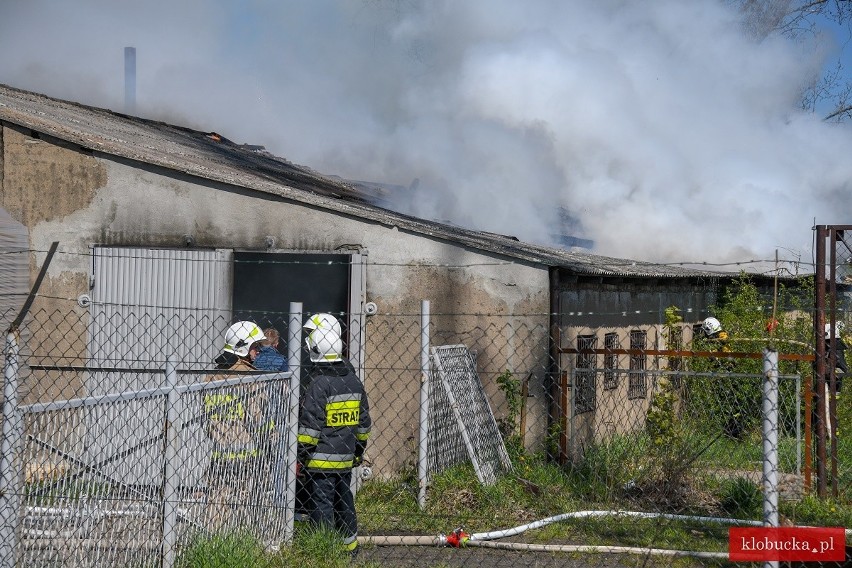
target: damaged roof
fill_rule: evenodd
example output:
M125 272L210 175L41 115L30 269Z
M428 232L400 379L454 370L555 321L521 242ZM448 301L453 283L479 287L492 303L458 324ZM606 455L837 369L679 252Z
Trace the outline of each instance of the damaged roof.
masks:
M732 274L697 270L685 267L613 258L582 252L521 242L514 237L467 229L405 215L380 206L380 197L367 184L347 181L335 176L324 175L271 154L259 146L237 144L214 132L204 132L62 100L0 84L0 121L29 129L97 152L161 167L214 181L276 195L298 202L434 238L460 244L481 251L523 262L563 268L578 275L664 277L718 277Z

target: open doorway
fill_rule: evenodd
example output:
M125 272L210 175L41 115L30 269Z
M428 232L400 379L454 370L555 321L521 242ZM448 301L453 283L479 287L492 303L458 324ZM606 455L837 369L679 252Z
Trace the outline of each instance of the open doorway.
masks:
M279 350L286 356L290 302L302 302L303 319L309 314L324 312L334 315L341 322L344 344L344 355L350 359L357 370L361 371L362 332L361 301L363 297L363 284L361 254L277 252L235 252L233 252L232 320L250 319L263 328L274 327L280 334ZM303 351L303 365L308 364L307 355Z

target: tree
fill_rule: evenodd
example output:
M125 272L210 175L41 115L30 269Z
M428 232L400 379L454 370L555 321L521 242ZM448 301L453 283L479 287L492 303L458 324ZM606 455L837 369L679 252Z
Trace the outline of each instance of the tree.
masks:
M792 287L780 285L777 299L763 296L748 274L743 274L723 291L718 305L711 307L711 311L720 321L728 334L727 347L729 351L758 353L765 347L772 347L784 353L813 354L813 319L812 309L813 287L811 278L802 278ZM700 374L710 373L714 376L699 375L689 380L687 391L687 404L690 414L703 421L714 431L722 430L730 438L741 439L755 432L760 423L762 403L762 360L756 359L696 358L690 362L690 370ZM805 380L811 376L811 365L796 361L780 361L779 375L801 375ZM784 404L781 409L782 429L793 429L796 421L794 405ZM781 386L781 400L794 400L797 395L793 381L783 380ZM699 338L692 343L695 351L719 351L719 347L706 340ZM778 309L772 309L777 301Z
M745 30L759 42L775 32L795 41L803 41L815 37L828 26L837 26L845 31L847 42L852 42L852 1L848 0L725 0L742 11ZM837 63L804 87L801 100L801 108L814 112L823 109L830 109L825 113L824 120L841 121L852 119L852 81L849 77L850 70L844 67L842 60L838 59Z

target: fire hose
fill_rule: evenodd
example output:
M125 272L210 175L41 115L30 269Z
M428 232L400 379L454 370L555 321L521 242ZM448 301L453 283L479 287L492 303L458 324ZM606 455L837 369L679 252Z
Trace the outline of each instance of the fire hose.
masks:
M372 535L359 537L360 543L381 546L447 546L459 548L466 547L481 547L528 551L549 552L580 552L648 554L662 556L727 559L728 552L708 552L604 545L573 545L563 544L551 545L510 542L491 542L497 539L518 535L528 530L540 528L553 523L571 519L615 516L647 519L656 518L734 525L763 526L763 522L730 518L624 511L582 511L560 514L508 529L469 534L462 528L458 528L448 534L442 534L434 536L422 535ZM847 529L846 534L852 534L852 529Z

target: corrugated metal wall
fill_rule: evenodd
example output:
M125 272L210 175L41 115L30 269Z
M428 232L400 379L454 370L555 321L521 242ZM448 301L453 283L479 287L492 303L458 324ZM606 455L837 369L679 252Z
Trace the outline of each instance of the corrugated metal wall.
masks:
M232 253L228 250L190 250L96 247L93 251L93 282L89 344L90 367L162 369L167 357L172 357L178 369L204 370L213 368L213 359L221 350L224 331L230 323ZM87 415L88 448L91 456L123 456L108 461L100 468L104 474L132 485L149 485L157 479L161 463L156 451L162 444L151 444L162 432L164 412L162 399L137 403L146 406L145 411L126 412L126 405L104 408ZM158 386L163 380L163 374L114 371L89 372L86 381L88 394L101 394ZM197 458L208 453L183 451L180 486L198 486L208 462ZM201 422L189 423L181 432L183 450L207 438L199 434ZM204 374L184 375L186 383L204 380ZM186 416L201 412L201 408L180 408L179 412Z
M29 286L29 267L28 234L26 227L14 220L4 209L0 208L0 324L5 332L8 329L24 302Z
M230 287L232 266L230 250L197 250L97 247L93 251L92 323L89 345L92 366L111 366L161 368L167 357L172 356L180 369L209 369L213 359L219 352L224 331L230 323L231 303Z

